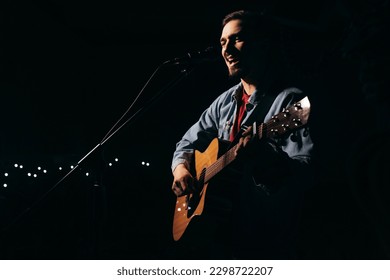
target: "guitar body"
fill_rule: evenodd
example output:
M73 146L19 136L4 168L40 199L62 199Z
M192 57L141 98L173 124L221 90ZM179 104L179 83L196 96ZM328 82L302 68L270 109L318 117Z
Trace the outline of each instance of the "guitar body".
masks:
M196 178L198 183L193 193L183 196L177 198L175 207L173 223L173 237L175 241L179 240L183 234L191 220L196 216L201 215L204 209L205 203L205 197L208 185L208 183L203 184L204 180L202 177L203 175L203 171L217 160L219 147L217 138L215 138L209 145L207 149L203 152L195 151L195 172Z

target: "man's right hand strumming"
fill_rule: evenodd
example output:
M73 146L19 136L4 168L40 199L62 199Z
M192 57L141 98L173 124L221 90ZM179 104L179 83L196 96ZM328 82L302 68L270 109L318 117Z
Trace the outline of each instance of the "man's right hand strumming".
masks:
M184 164L180 164L174 169L173 174L174 178L172 186L172 189L176 196L182 196L188 194L193 188L194 178Z

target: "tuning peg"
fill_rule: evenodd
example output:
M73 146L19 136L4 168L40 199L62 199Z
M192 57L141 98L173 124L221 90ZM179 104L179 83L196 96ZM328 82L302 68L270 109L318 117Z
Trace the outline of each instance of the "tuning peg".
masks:
M278 135L278 129L271 129L270 132L274 135Z
M290 113L289 109L284 108L282 109L283 117L285 117L286 118Z
M293 104L295 105L293 105L296 111L299 110L303 109L302 108L302 104L299 102L295 103Z
M301 119L299 118L293 118L292 121L293 121L295 126L299 126L297 125L301 124Z

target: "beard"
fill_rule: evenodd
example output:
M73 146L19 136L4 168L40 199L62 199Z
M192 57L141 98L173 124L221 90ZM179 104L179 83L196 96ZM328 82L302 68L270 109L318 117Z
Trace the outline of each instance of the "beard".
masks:
M228 70L229 78L234 79L239 79L244 77L245 75L245 71L241 68L237 68L233 67L235 68L229 68Z
M232 68L228 68L229 76L230 79L240 79L244 78L251 72L249 67L230 67Z

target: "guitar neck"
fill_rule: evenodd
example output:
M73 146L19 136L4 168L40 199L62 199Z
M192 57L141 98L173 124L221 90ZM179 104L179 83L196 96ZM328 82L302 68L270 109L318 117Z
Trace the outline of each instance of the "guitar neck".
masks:
M235 151L238 145L239 144L237 144L232 147L224 154L221 156L212 164L205 169L204 178L204 183L206 183L210 180L221 171L228 165L236 159Z

